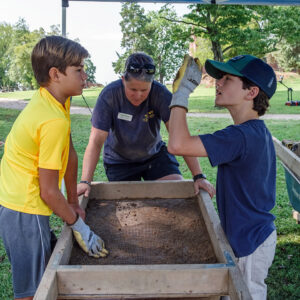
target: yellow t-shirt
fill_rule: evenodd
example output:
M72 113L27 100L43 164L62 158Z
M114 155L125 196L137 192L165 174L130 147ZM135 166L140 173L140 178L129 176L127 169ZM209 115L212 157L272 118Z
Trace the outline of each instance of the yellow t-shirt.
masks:
M13 210L31 214L47 215L51 215L52 211L40 197L39 179L38 168L55 170L59 170L59 187L65 173L68 161L69 152L70 130L70 98L68 98L64 106L59 102L44 88L40 88L33 96L29 103L17 118L6 140L4 151L0 167L0 204L5 207Z

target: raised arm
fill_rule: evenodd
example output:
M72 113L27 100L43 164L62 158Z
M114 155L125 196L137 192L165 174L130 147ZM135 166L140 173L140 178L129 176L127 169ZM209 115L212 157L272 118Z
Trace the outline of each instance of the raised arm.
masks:
M90 191L89 183L92 181L95 170L100 157L101 150L106 139L108 135L108 132L92 127L89 139L89 142L85 151L83 161L81 181L86 181L87 183L79 183L77 186L77 194L80 195L84 194L87 197Z
M188 55L185 55L183 63L176 75L173 84L173 94L170 106L171 110L171 114L169 122L169 141L168 148L169 152L178 155L183 155L200 157L207 156L207 153L199 136L191 136L188 127L186 115L188 108L188 100L189 96L200 83L202 75L201 69L202 67L198 59L194 59Z
M177 74L173 84L173 94L170 106L171 110L171 114L169 122L169 136L168 151L175 155L182 155L184 158L193 176L202 173L200 165L196 157L203 157L208 155L203 144L199 136L191 136L188 127L186 115L188 108L188 100L189 96L199 84L202 76L200 63L198 60L186 55L183 63ZM208 192L212 198L215 193L215 188L205 179L201 178L196 180L194 186L196 194L199 192L199 188L202 188Z
M188 128L186 116L187 111L182 107L172 107L171 112L169 123L169 136L168 151L175 155L187 156L198 157L206 157L207 153L201 140L198 136L191 136Z

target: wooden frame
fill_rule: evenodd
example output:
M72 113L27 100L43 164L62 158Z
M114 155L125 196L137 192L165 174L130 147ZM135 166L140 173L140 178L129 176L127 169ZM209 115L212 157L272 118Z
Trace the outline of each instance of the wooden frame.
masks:
M300 158L294 153L280 142L277 138L273 137L274 147L275 145L276 154L281 161L299 178L300 178Z
M276 152L277 157L280 159L284 166L284 168L287 168L299 178L300 178L300 158L294 153L280 142L277 138L273 137L273 140ZM292 213L292 217L296 220L299 225L300 223L300 212L293 210Z
M35 296L34 300L73 299L91 299L158 298L207 297L211 299L218 299L222 295L230 295L231 299L251 299L248 289L243 281L239 270L235 263L235 257L221 227L220 222L209 195L202 190L197 197L198 203L206 225L218 263L214 264L147 265L104 265L80 266L68 265L73 243L73 237L70 229L65 226L57 243ZM194 198L193 181L150 181L148 182L108 182L93 183L90 198L94 198L99 194L103 200L118 200L147 198L146 195L151 195L151 198ZM86 208L88 198L81 198L81 207Z

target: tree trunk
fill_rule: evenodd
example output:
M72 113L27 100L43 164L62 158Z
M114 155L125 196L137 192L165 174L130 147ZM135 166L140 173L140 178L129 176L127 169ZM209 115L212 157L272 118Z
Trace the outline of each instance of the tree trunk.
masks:
M212 49L214 56L214 60L218 61L223 62L223 55L220 43L218 42L220 41L212 41Z
M220 41L212 41L212 49L214 56L214 60L218 61L223 62L223 55L220 43L218 42ZM223 108L215 104L215 108L221 109Z
M162 73L161 74L160 72L159 81L162 85L164 82L164 77Z
M157 60L157 62L159 73L159 81L162 85L164 82L163 83L164 76L162 70L161 72L162 68L161 66L162 66L161 56L159 56Z

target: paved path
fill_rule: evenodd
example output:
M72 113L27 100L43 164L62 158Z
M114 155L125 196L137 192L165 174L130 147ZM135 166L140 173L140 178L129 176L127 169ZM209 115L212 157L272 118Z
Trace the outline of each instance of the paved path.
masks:
M300 120L300 113L298 114L267 114L261 117L261 119L265 119L282 120ZM188 116L196 117L200 117L219 118L231 118L231 115L228 113L188 113Z
M0 107L5 108L20 110L21 110L25 107L28 102L23 100L14 100L12 99L0 98ZM286 120L300 120L300 113L298 114L266 114L266 115L261 118L263 119ZM197 117L222 118L231 118L230 114L228 113L188 113L188 116ZM71 114L75 114L90 115L91 113L88 108L84 107L81 107L71 106Z

